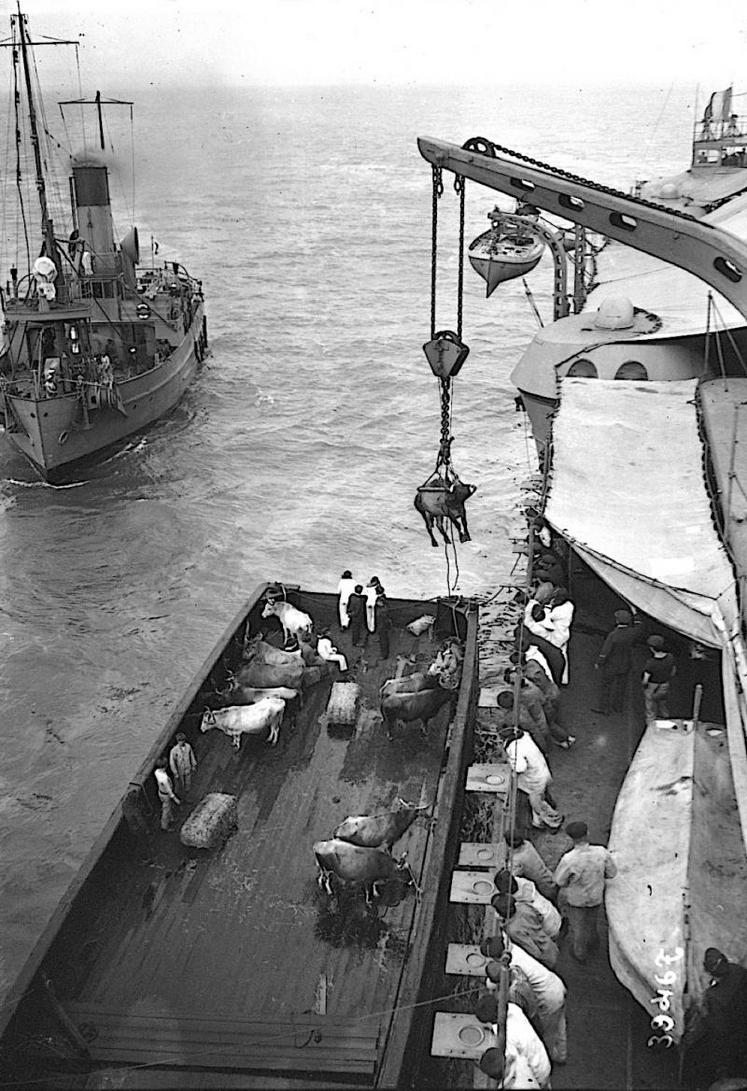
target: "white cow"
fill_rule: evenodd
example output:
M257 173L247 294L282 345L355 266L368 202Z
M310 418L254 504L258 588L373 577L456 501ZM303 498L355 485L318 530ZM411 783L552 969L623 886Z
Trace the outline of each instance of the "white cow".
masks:
M311 617L286 601L277 600L266 602L262 612L262 618L265 619L271 616L275 616L280 620L283 630L286 644L291 637L298 639L300 634L311 635L313 621Z
M259 734L269 730L268 743L274 746L277 742L285 708L285 701L277 697L263 698L257 704L233 706L218 710L205 709L200 726L202 733L217 727L231 738L234 747L239 750L241 734Z
M263 688L247 686L237 683L233 677L229 676L229 686L224 690L217 693L220 697L235 705L246 705L255 704L264 699L273 697L282 699L287 702L291 702L299 697L299 690L284 686L280 686Z

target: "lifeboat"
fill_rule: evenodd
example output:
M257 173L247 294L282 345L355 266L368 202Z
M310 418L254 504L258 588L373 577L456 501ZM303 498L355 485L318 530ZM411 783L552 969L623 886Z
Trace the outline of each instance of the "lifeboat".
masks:
M531 218L505 213L496 209L488 214L492 227L473 240L468 249L468 257L473 268L486 282L486 296L489 297L498 285L506 281L525 275L533 270L541 259L545 243Z

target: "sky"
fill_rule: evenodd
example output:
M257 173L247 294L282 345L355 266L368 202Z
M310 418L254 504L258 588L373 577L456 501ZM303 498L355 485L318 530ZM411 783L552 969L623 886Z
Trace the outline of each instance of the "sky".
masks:
M70 38L84 31L81 65L94 82L125 86L152 83L263 85L374 83L434 84L523 83L581 85L600 83L694 84L747 90L747 4L742 0L711 0L706 4L683 0L674 5L645 0L537 0L525 5L497 0L249 0L21 0L33 34ZM2 0L5 27L16 5Z

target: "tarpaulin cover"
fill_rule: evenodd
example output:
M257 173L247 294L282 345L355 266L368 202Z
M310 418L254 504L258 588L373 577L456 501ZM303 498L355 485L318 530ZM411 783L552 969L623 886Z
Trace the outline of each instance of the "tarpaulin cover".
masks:
M611 962L618 977L651 1014L664 968L675 974L665 1021L674 1040L681 1038L687 1006L701 1003L704 981L701 966L706 945L720 946L738 961L747 957L747 926L742 926L747 842L747 653L739 622L734 570L715 526L704 478L704 453L698 425L695 380L639 383L565 378L553 431L553 466L546 518L613 590L647 614L693 639L720 648L727 731L657 721L646 728L618 799L609 840L620 870L606 890ZM717 384L703 399L713 462L723 495L736 463L733 446L740 437L737 407L747 393L742 383ZM746 511L744 495L732 488L733 539Z
M704 458L695 403L696 380L644 382L567 378L562 381L560 406L553 428L553 470L545 516L550 523L571 542L578 553L616 592L650 616L691 638L717 648L722 645L724 627L730 634L738 628L734 572L716 530L704 481Z

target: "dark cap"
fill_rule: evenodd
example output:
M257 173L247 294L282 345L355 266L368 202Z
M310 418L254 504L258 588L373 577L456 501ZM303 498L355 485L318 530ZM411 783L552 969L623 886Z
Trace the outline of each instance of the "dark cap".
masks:
M586 837L588 833L588 827L586 823L582 821L573 821L566 826L566 833L574 840L578 840Z
M664 647L665 641L661 635L657 634L653 634L647 638L647 644L653 649L660 649Z
M352 578L352 574L350 570L345 570L342 574L341 578L345 578L349 579Z
M497 1022L498 1018L498 1001L496 996L490 993L486 993L479 997L475 1005L474 1012L475 1016L481 1023L488 1024L493 1024Z
M504 952L505 948L502 935L499 932L494 935L483 938L480 944L480 950L483 955L493 960L500 959Z
M492 959L491 961L487 963L485 969L487 978L494 984L500 982L501 970L501 963Z
M629 610L621 610L615 611L614 618L616 623L622 625L630 624L632 620L632 616Z
M727 962L726 956L719 950L712 947L706 949L704 957L704 968L707 972L718 974L724 967Z
M494 884L498 892L505 895L506 894L515 895L518 891L518 884L516 880L508 869L504 868L494 876Z
M505 1067L505 1060L503 1051L495 1047L490 1047L482 1054L478 1063L481 1071L493 1079L500 1080L503 1078Z
M515 901L512 895L497 893L491 900L491 905L498 915L505 919L509 919L514 915L515 909Z

